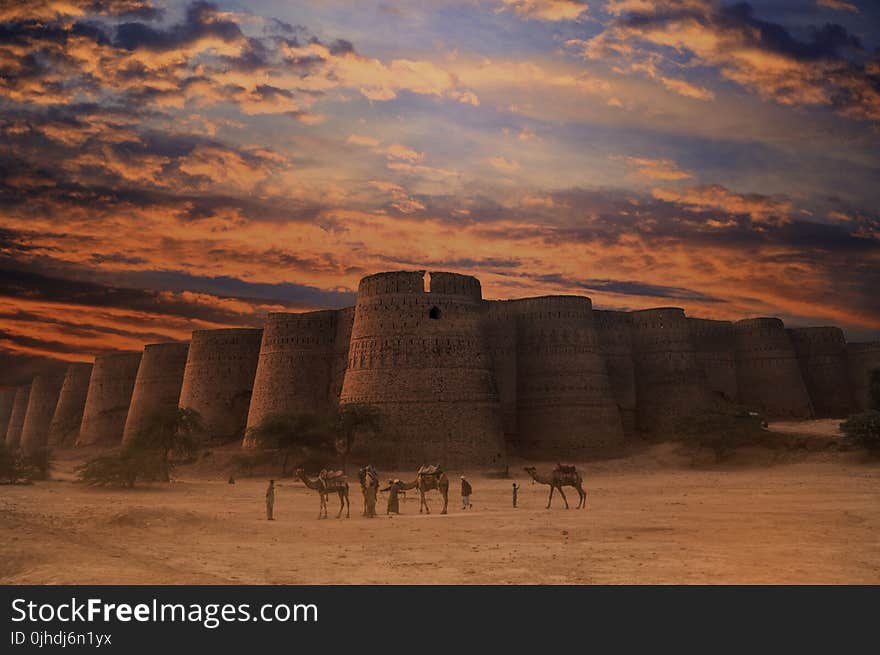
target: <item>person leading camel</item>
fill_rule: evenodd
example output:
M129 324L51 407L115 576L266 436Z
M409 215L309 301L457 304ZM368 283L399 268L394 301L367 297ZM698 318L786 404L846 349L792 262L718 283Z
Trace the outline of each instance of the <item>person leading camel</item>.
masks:
M399 495L403 483L400 479L390 480L387 488L380 490L389 493L388 501L387 502L386 515L395 514L399 514Z

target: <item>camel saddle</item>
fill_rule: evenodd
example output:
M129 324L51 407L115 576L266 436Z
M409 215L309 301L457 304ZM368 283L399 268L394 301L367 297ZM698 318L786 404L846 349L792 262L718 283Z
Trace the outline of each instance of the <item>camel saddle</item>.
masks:
M426 465L419 468L418 475L438 475L442 473L442 467L438 464L431 465Z
M346 477L342 470L322 470L319 476L322 480L327 481L334 481Z
M557 464L556 471L561 473L568 474L576 474L577 470L575 466L571 465L567 465Z

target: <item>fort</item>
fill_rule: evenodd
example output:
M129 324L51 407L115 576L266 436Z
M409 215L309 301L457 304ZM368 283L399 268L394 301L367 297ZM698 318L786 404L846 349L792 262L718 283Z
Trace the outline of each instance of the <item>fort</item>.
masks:
M254 448L245 431L277 413L322 412L337 406L364 404L380 409L382 428L355 441L354 458L386 467L408 467L435 461L450 466L504 467L509 455L548 460L602 457L619 453L628 440L641 435L674 433L681 422L702 412L724 409L755 411L769 419L840 417L869 408L872 376L880 376L880 342L847 344L839 327L789 328L774 317L749 318L732 322L689 317L682 308L662 307L628 312L594 309L589 297L551 296L506 300L486 300L478 278L449 272L401 271L369 275L360 281L355 306L336 310L268 314L263 328L196 330L190 343L150 344L142 353L122 353L97 357L94 365L71 364L59 392L38 377L30 387L0 389L0 420L9 446L31 443L54 445L104 443L115 444L130 439L150 413L175 404L198 411L213 439L240 439L244 448ZM33 404L34 437L21 437Z

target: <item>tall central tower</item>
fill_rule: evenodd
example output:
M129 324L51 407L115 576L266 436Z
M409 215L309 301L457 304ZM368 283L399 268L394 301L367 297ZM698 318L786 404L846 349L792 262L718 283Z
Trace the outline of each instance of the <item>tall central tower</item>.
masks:
M485 307L477 278L450 273L417 271L382 273L366 277L360 282L345 376L340 397L340 404L365 403L380 408L384 420L380 437L369 438L354 446L365 455L403 467L438 461L447 466L503 465L505 458L500 406L483 329Z

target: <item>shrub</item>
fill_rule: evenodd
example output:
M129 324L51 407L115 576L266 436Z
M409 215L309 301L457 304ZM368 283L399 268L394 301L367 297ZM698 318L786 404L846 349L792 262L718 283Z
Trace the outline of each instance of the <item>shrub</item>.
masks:
M45 480L49 478L51 466L51 453L48 448L44 448L27 457L22 457L22 464L26 478L30 480Z
M41 450L29 457L23 456L20 450L11 450L0 440L0 484L16 484L38 480L43 480L48 478L50 467L50 451L46 449Z
M17 484L25 479L25 470L20 455L16 452L9 448L0 439L0 483L7 484Z
M880 411L874 410L851 416L839 425L846 439L860 447L864 448L874 454L880 454Z
M738 448L760 443L765 435L763 417L745 409L732 408L727 410L708 411L692 415L680 421L677 432L685 442L712 450L717 463L726 459Z

